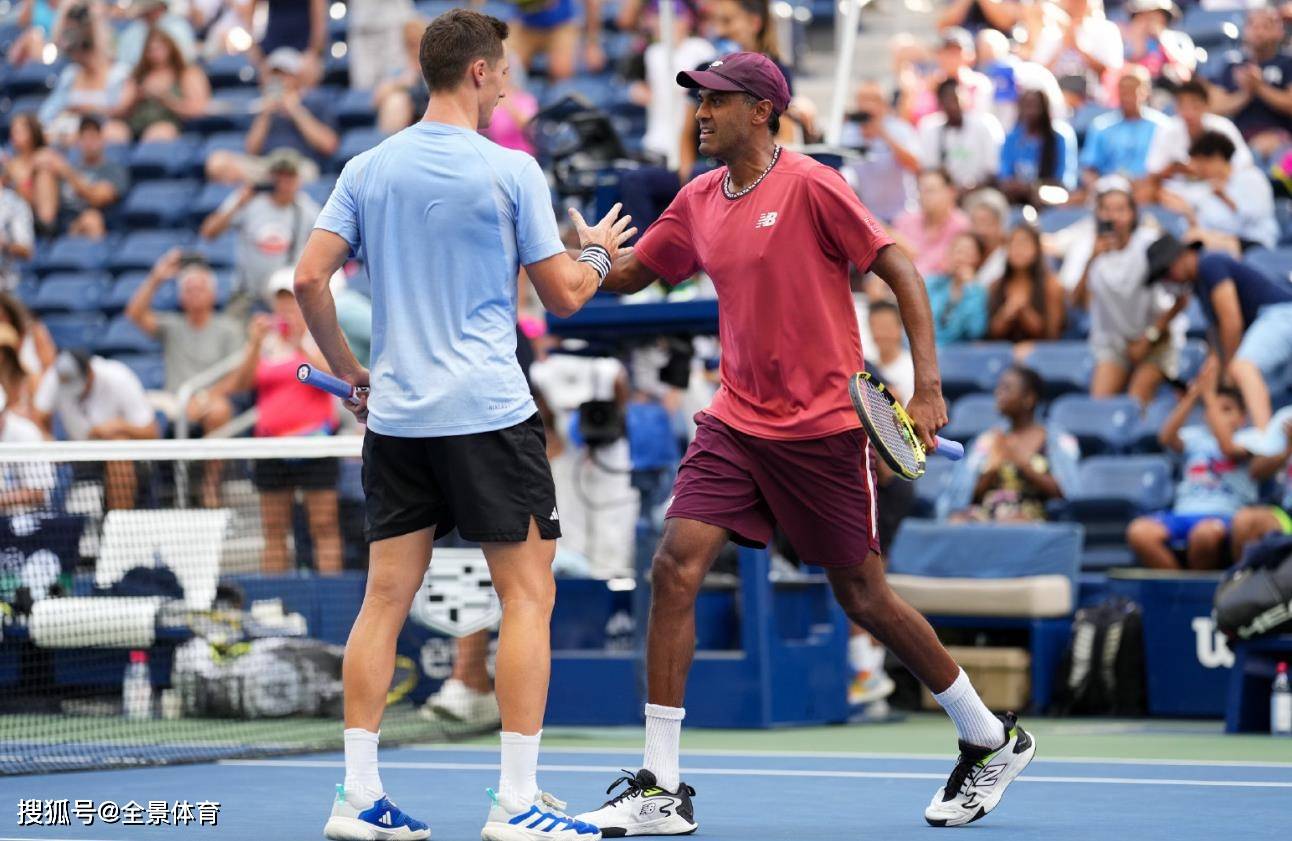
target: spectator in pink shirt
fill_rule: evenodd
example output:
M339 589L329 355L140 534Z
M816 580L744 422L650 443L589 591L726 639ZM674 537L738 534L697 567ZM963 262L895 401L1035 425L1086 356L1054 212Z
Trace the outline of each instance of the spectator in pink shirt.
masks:
M956 192L947 174L943 170L931 169L923 172L918 178L918 193L919 211L906 211L896 219L891 233L896 243L910 258L924 277L941 274L947 270L947 256L951 243L957 235L969 230L969 219L955 204Z
M534 156L536 149L524 130L539 109L537 99L523 87L523 79L518 79L517 73L524 73L514 56L511 61L512 72L505 79L505 95L494 112L489 125L483 132L489 139L504 147L521 151Z

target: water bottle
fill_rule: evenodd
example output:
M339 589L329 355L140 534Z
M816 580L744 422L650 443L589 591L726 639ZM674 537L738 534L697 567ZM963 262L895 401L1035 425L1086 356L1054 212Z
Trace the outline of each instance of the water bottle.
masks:
M1285 661L1278 664L1276 676L1273 683L1270 704L1270 726L1272 735L1292 736L1292 687L1290 687L1288 665Z
M130 720L144 720L152 718L152 688L150 678L147 652L140 650L130 651L130 660L123 683L123 709L126 718Z

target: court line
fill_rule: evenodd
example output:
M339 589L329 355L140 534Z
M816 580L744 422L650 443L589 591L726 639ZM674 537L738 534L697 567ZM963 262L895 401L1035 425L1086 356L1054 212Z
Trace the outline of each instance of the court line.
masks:
M686 776L729 776L849 779L897 779L946 781L946 773L786 769L710 768L686 768ZM1027 775L1017 781L1072 784L1081 783L1108 785L1151 785L1195 787L1292 789L1292 781L1240 781L1218 780L1156 779L1119 777L1045 776ZM488 763L459 763L382 761L381 768L457 771L497 771L500 765ZM343 760L223 760L218 764L233 766L319 768L344 768ZM577 765L545 765L539 765L539 770L547 772L611 774L621 773L621 769L610 766L596 767Z
M683 749L681 755L748 758L775 758L931 761L945 762L954 758L951 752L944 754L921 754L874 752L814 751L765 751L734 749ZM1113 758L1053 756L1041 754L1035 761L1075 764L1148 765L1188 767L1226 767L1292 769L1292 762L1274 761L1155 759ZM390 750L441 752L465 751L487 753L497 753L497 745L472 745L423 744L394 746ZM543 754L598 755L637 754L641 751L632 747L614 748L599 748L571 746L543 747Z

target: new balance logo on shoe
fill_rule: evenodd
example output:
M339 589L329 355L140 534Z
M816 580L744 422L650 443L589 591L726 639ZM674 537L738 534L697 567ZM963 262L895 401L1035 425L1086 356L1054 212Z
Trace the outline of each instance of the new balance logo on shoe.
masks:
M776 223L778 216L778 212L773 211L761 214L755 225L756 228L768 228L772 226Z
M379 818L379 823L389 826L393 825L392 824L392 816L390 812L386 812Z
M1005 766L1001 764L987 766L974 778L973 785L977 788L990 788L998 781Z

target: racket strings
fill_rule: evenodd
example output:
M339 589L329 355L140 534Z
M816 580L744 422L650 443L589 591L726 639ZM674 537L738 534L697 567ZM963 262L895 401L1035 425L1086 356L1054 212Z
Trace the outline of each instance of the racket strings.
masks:
M915 472L921 472L922 465L912 442L903 426L898 420L892 407L871 383L867 382L860 390L867 414L880 438L881 445L904 467Z

